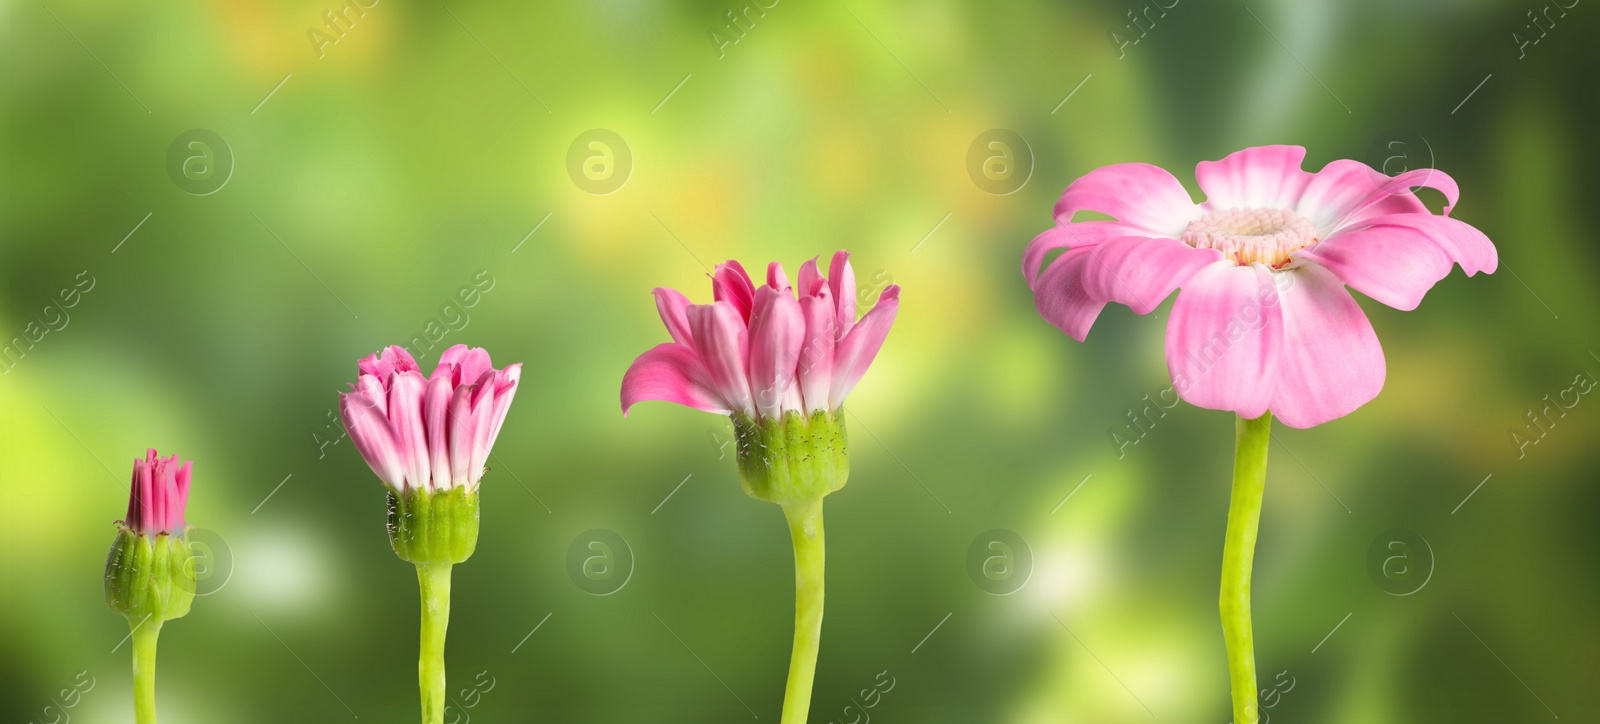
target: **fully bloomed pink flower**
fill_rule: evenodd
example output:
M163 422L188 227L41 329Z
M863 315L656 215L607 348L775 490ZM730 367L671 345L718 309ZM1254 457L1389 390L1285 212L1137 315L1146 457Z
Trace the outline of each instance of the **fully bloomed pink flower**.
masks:
M148 535L169 534L183 530L186 524L184 519L191 478L192 461L185 461L180 466L176 455L162 459L152 447L144 459L134 459L128 512L123 524L137 533Z
M855 279L845 250L834 254L827 278L821 275L815 258L803 264L793 288L779 262L769 264L766 284L758 288L736 260L718 266L712 276L714 303L693 306L682 293L666 288L654 289L659 314L674 341L656 346L638 357L624 375L620 402L625 416L633 405L644 400L663 400L718 414L740 413L758 421L779 419L789 410L805 415L837 410L868 368L886 338L898 309L899 286L888 285L871 311L857 321Z
M434 491L464 486L474 491L483 476L487 457L505 419L520 376L520 362L496 371L486 350L459 345L446 349L431 376L424 379L416 362L404 348L394 345L358 361L359 376L350 393L341 393L341 413L344 424L358 451L381 480L397 493L412 490Z
M1458 263L1468 275L1497 269L1497 251L1484 233L1448 215L1460 195L1456 183L1442 172L1424 168L1389 178L1360 162L1338 159L1313 175L1300 168L1306 151L1297 146L1245 148L1219 161L1198 163L1196 178L1207 199L1197 205L1171 173L1149 164L1129 163L1099 168L1069 184L1055 208L1056 226L1035 238L1024 254L1023 269L1044 318L1081 342L1106 302L1117 302L1145 315L1181 286L1166 332L1166 356L1177 393L1192 404L1255 418L1269 410L1288 425L1307 428L1347 414L1377 396L1385 379L1384 355L1370 323L1345 286L1401 311L1414 309L1428 290ZM1433 215L1409 190L1425 186L1445 194L1444 215ZM1116 220L1073 221L1078 211L1100 212ZM1046 254L1066 249L1040 272Z

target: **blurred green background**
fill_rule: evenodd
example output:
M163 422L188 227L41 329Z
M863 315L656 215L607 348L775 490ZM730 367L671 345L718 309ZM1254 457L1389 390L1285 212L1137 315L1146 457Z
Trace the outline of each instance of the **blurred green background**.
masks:
M1148 319L1111 307L1081 345L1039 319L1018 258L1067 182L1101 164L1140 160L1166 166L1193 189L1192 165L1252 144L1302 143L1312 169L1338 157L1445 169L1463 188L1456 214L1496 240L1503 265L1492 277L1449 276L1410 314L1363 301L1386 348L1389 384L1376 402L1319 429L1276 429L1254 589L1257 658L1273 722L1486 722L1600 719L1598 402L1587 397L1536 429L1527 416L1599 372L1595 235L1584 221L1597 189L1596 7L1495 2L864 3L412 3L378 0L137 4L62 0L0 4L0 338L10 340L1 383L0 719L101 722L132 721L127 626L101 599L102 563L126 504L129 463L149 446L196 461L189 516L217 556L191 615L164 628L157 695L163 723L405 721L416 717L416 580L387 547L382 488L339 431L336 394L371 350L443 332L424 367L447 345L466 341L527 367L486 480L479 552L456 570L448 655L456 721L699 722L777 719L792 627L792 558L780 511L739 491L724 419L656 402L619 415L618 382L632 357L666 338L647 290L667 285L708 300L707 266L734 257L753 268L851 249L866 300L891 281L904 287L900 317L877 363L851 398L852 483L828 499L829 599L811 721L874 722L1217 722L1230 718L1216 594L1231 461L1232 418L1180 404L1134 433L1126 415L1169 386L1160 348L1168 304ZM597 537L625 540L610 577L572 574L568 555ZM1014 171L983 176L986 143L999 137Z

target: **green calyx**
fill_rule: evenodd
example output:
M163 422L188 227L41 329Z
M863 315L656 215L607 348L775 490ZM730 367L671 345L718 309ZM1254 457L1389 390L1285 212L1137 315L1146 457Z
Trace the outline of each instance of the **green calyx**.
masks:
M182 617L190 611L196 588L194 557L185 531L152 535L141 534L122 524L108 556L104 578L106 601L112 609L124 615L136 626L150 619L157 627L164 621Z
M399 494L389 491L388 530L392 548L401 559L416 564L455 564L466 561L475 550L479 532L479 493L475 488L469 492L464 486L433 492L415 489Z
M785 505L820 500L824 496L843 487L848 479L848 448L843 408L830 412L817 410L808 417L791 410L778 420L757 421L738 412L732 416L736 441L738 466L744 490L754 498Z

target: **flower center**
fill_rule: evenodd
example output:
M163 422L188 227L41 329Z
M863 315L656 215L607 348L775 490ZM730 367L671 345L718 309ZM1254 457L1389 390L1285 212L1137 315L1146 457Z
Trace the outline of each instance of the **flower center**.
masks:
M1183 242L1195 248L1215 248L1242 266L1260 262L1277 269L1287 263L1292 252L1316 243L1315 229L1310 220L1284 209L1228 209L1214 212L1189 223L1180 238Z

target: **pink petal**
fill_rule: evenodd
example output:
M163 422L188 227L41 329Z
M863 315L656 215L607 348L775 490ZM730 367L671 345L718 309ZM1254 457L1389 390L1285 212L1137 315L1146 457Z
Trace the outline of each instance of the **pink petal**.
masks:
M671 337L677 344L692 345L692 336L689 329L685 311L691 302L681 293L671 288L655 288L653 292L659 314Z
M1295 256L1326 268L1345 284L1382 303L1403 310L1415 309L1427 291L1450 271L1453 263L1444 250L1425 235L1409 228L1394 225L1347 229L1320 243L1297 252Z
M382 358L392 364L396 372L415 371L420 371L420 368L410 353L403 346L393 345L384 351Z
M1468 276L1481 272L1493 273L1498 267L1497 252L1493 244L1484 233L1462 221L1449 217L1415 213L1403 213L1370 218L1363 221L1362 226L1390 226L1413 230L1439 246L1452 261L1459 264Z
M757 410L763 419L778 419L786 409L800 408L800 394L795 377L801 346L805 338L806 328L799 303L788 290L786 279L783 288L764 286L757 290L749 330L749 379ZM782 274L781 268L774 264L778 274Z
M187 503L192 475L192 461L186 461L178 469L175 475L177 490L177 495L175 523L175 529L181 529L186 525L185 518Z
M429 470L433 485L442 488L450 487L453 482L448 450L449 436L449 406L454 390L449 373L442 374L436 369L434 376L428 381L423 400L423 415L429 461Z
M1311 220L1325 239L1341 227L1357 223L1373 217L1409 213L1430 213L1411 189L1415 187L1434 187L1446 196L1445 215L1459 199L1459 191L1454 181L1441 171L1433 169L1419 169L1403 173L1391 178L1359 162L1351 160L1338 160L1330 163L1314 175L1295 206L1297 213Z
M456 384L458 370L461 361L466 355L470 348L464 344L457 344L448 348L442 353L434 371L430 377L437 377L443 374L451 375L452 386Z
M820 273L816 257L802 264L798 276L796 288L800 296L814 296L818 294L820 289L825 287L825 280Z
M518 387L522 363L515 363L508 366L497 375L495 383L494 404L490 419L490 426L487 443L491 448L497 439L506 417L509 411L509 407Z
M137 518L137 523L130 521L129 526L136 526L140 532L154 532L157 525L155 479L155 462L146 462L142 464L136 464L136 496L139 503L136 510Z
M900 287L891 284L881 294L877 303L838 343L834 357L834 371L830 394L830 409L838 408L866 372L885 340L897 313Z
M1174 305L1167 328L1165 352L1176 392L1186 401L1203 408L1232 411L1246 418L1260 417L1271 404L1278 353L1282 340L1283 320L1273 273L1263 265L1241 266L1225 259L1202 268L1185 284Z
M1072 249L1053 260L1034 284L1036 305L1042 317L1077 341L1082 342L1105 304L1104 300L1087 295L1084 284L1085 266L1094 246Z
M1306 152L1301 146L1276 145L1248 148L1233 153L1219 161L1204 161L1197 164L1196 175L1198 184L1207 197L1206 206L1215 210L1236 209L1293 208L1313 175L1301 169Z
M782 290L790 290L790 285L787 276L780 262L773 261L768 265L767 285L775 289Z
M341 393L341 417L351 440L369 466L378 477L396 491L405 491L405 465L398 450L386 416L366 397L358 393Z
M456 387L450 400L447 421L449 432L448 452L453 486L468 486L474 481L474 471L472 467L472 459L475 430L475 420L471 403L475 386L468 384Z
M1197 249L1177 240L1136 236L1118 238L1093 246L1083 267L1082 277L1085 293L1091 298L1124 304L1138 314L1148 314L1200 269L1223 258L1222 252L1214 249Z
M1279 420L1292 427L1306 428L1346 415L1377 396L1383 385L1386 371L1383 352L1368 318L1334 275L1314 265L1307 265L1283 273L1290 281L1281 287L1284 342L1277 367L1277 387L1270 407Z
M399 346L391 346L383 349L373 355L358 361L358 367L363 373L374 375L386 383L391 375L396 372L419 369L416 362L404 348Z
M357 361L359 373L363 375L370 375L386 379L388 375L387 373L381 374L382 370L379 363L378 353L374 353Z
M835 308L828 287L822 286L818 295L804 297L799 300L805 331L798 362L798 379L803 402L808 413L829 409L836 342L835 326L836 320Z
M417 370L409 370L395 374L391 381L388 408L389 426L402 462L402 468L411 488L428 488L430 461L427 444L427 436L422 419L422 400L427 382Z
M715 268L713 279L714 301L728 301L739 314L741 319L747 321L751 312L754 296L754 285L744 268L736 260L730 260Z
M482 348L467 348L448 359L441 355L441 366L447 363L452 364L454 371L453 383L457 386L475 384L484 374L493 370L493 366L489 353Z
M1062 248L1075 249L1096 245L1113 238L1140 235L1141 231L1135 227L1117 222L1103 221L1086 221L1058 225L1041 233L1030 242L1023 255L1023 272L1031 288L1036 291L1040 265L1049 252Z
M1142 163L1123 163L1098 168L1072 182L1065 190L1055 206L1054 213L1058 223L1070 223L1078 211L1088 210L1111 215L1124 224L1136 227L1152 235L1177 237L1189 222L1199 217L1201 212L1179 181L1168 172L1156 166Z
M169 530L169 494L175 486L172 476L173 472L171 461L160 458L153 466L151 490L152 496L150 503L150 518L153 524L148 530L153 534Z
M621 403L624 416L628 414L632 406L644 400L657 400L676 403L699 410L720 414L728 414L732 411L718 394L709 372L693 349L685 345L674 343L665 343L648 350L634 361L623 377L621 392Z
M474 391L471 400L471 455L469 467L469 483L474 486L482 479L490 450L494 407L496 395L495 379L499 374L491 368L485 372L473 387Z
M368 374L364 374L359 377L354 389L356 393L365 396L370 404L376 407L382 415L387 416L388 376L382 378Z
M730 408L754 416L756 412L746 371L748 358L748 335L743 318L734 305L727 301L718 301L708 305L691 305L687 311L697 353L705 365L721 397Z
M856 280L851 266L848 260L850 254L844 250L838 250L831 260L828 281L831 294L837 308L835 332L840 339L856 324Z

